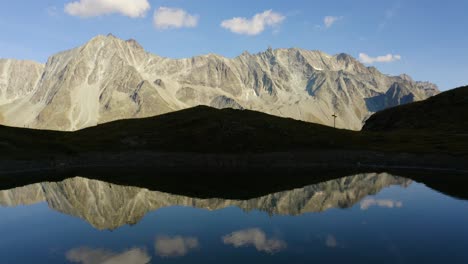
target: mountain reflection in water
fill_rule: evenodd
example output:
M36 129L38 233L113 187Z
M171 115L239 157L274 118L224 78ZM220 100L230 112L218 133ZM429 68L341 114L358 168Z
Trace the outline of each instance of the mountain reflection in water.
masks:
M157 263L363 263L468 263L468 231L465 227L468 220L467 181L465 175L413 174L400 177L385 173L315 174L301 177L266 177L250 178L248 174L237 177L197 177L190 175L174 178L158 175L133 173L126 176L126 170L117 174L72 173L83 177L57 177L53 175L17 177L10 177L2 186L9 189L0 191L0 263L80 263L84 264Z
M247 211L257 210L266 212L271 215L299 215L311 212L321 212L331 208L347 208L353 206L367 196L377 193L384 188L393 185L408 186L412 181L385 173L369 173L351 176L312 185L288 191L279 192L248 200L206 199L201 199L148 190L143 188L123 186L108 183L101 181L78 177L67 179L61 182L47 182L30 185L0 192L0 205L6 206L29 205L45 201L54 210L83 219L97 229L115 229L127 224L137 224L148 212L171 206L184 206L215 210L235 206ZM398 201L364 199L360 208L364 210L372 206L391 207L401 207L402 203Z

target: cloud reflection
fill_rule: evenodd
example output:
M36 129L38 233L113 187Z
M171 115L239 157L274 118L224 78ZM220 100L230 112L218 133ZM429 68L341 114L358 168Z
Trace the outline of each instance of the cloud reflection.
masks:
M160 236L156 238L155 247L156 252L158 256L165 257L178 257L186 255L190 250L197 249L199 246L199 242L197 238L191 237L186 237L178 236L172 237L164 236Z
M252 228L254 229L249 229L237 231L222 237L224 244L231 245L237 248L238 247L248 246L252 245L259 251L267 252L268 253L273 254L282 250L286 248L287 244L283 241L278 239L268 239L265 233L261 230L257 228Z
M129 263L138 264L145 264L150 262L151 258L146 252L145 250L138 248L134 248L124 252L120 253L116 253L108 250L102 249L94 249L83 247L69 250L66 254L66 259L71 262L75 263L88 264L125 264Z
M370 198L363 200L360 204L361 211L362 210L366 210L373 206L383 207L388 208L401 208L403 205L404 204L400 201L386 200L380 199L382 200L377 199Z
M335 248L338 244L336 239L335 236L331 235L328 235L325 242L326 246L331 248Z

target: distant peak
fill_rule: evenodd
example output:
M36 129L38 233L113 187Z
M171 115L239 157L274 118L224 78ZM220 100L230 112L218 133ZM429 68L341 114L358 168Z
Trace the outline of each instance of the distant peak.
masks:
M101 34L94 37L90 40L90 42L94 40L104 41L109 40L119 40L123 41L124 40L116 36L111 33L106 34L108 35L103 35Z
M118 38L111 34L107 34L109 35L98 35L94 37L89 41L90 43L95 42L99 42L106 41L112 39L116 39Z
M414 81L413 78L406 74L403 74L399 75L400 78L404 80L412 82Z
M94 47L94 45L108 44L112 44L113 45L116 43L125 43L134 48L139 49L143 49L143 47L134 39L122 40L124 39L119 38L114 35L110 33L106 35L98 35L96 36L86 43L86 46L90 47Z
M250 56L251 55L248 51L244 51L241 55L242 56Z
M351 55L344 53L338 53L340 54L336 55L336 58L339 60L349 61L353 61L355 60L354 57L351 56Z
M134 39L132 38L125 41L125 42L136 48L143 49L143 47Z

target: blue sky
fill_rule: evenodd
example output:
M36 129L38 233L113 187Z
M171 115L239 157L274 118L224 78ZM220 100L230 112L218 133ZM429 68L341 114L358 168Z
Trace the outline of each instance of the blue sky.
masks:
M322 51L332 54L345 52L359 59L362 52L368 56L360 57L388 74L407 73L416 79L434 82L443 90L468 84L468 0L440 1L393 0L386 1L364 0L329 0L325 1L301 0L239 0L233 1L211 0L120 0L116 1L92 0L43 0L39 1L23 0L1 0L0 15L0 58L28 59L43 62L52 54L81 45L96 35L111 33L123 39L134 38L148 51L163 56L179 58L209 53L215 53L234 58L245 50L254 53L265 50L269 46L276 48L296 47Z

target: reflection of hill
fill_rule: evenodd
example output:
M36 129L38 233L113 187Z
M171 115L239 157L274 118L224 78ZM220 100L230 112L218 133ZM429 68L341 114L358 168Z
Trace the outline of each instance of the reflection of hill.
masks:
M359 174L339 179L324 182L298 189L276 193L248 200L200 199L154 191L142 188L122 186L78 177L69 179L56 183L46 182L13 189L0 192L0 204L6 206L26 205L46 201L50 207L58 211L84 219L97 229L114 229L126 224L136 224L147 212L170 206L189 206L213 210L234 206L247 210L260 210L272 214L297 215L309 212L318 212L333 208L346 208L355 204L368 195L373 194L390 185L399 185L406 186L412 181L387 174Z

